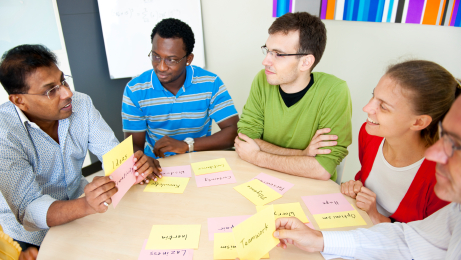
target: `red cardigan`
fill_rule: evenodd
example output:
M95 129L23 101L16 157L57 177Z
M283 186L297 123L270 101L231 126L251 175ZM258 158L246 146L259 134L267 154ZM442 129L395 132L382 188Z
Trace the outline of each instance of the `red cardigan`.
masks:
M436 184L435 171L436 163L425 159L416 174L408 190L394 214L389 217L398 222L402 222L406 223L412 221L421 220L427 217L441 208L449 204L449 203L438 198L434 191L434 185ZM373 136L368 134L365 129L366 123L364 123L361 128L359 135L359 157L362 167L360 171L355 175L355 180L361 180L364 186L371 170L380 145L383 139L382 137Z

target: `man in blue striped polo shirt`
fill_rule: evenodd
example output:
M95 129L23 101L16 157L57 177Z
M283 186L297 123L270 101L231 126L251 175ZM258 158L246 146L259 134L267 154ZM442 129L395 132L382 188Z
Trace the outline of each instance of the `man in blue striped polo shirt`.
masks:
M190 65L194 57L192 53L195 41L193 32L187 24L177 19L169 18L161 21L154 28L151 35L152 49L149 54L154 68L145 72L128 83L124 92L122 107L123 130L126 138L132 134L135 150L144 149L145 154L154 158L163 157L175 154L196 151L224 149L233 146L233 141L237 134L237 124L239 117L232 100L224 84L218 76L201 68ZM211 136L211 125L213 119L221 130Z

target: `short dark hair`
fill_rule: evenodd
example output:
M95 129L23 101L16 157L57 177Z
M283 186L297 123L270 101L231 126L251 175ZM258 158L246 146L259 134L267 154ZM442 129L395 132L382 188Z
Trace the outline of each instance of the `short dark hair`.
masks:
M30 89L26 82L27 77L40 67L48 67L53 64L57 64L57 59L56 55L43 45L30 45L26 44L17 46L9 50L4 53L0 62L0 82L8 94L18 94L25 93Z
M297 12L295 13L288 13L276 19L272 24L268 30L269 34L274 34L280 32L287 34L291 31L299 31L299 42L298 53L307 53L311 54L315 57L315 61L312 66L311 71L319 62L325 50L327 37L326 29L324 24L319 17L314 16L306 12Z
M195 41L193 32L190 26L180 20L173 18L164 19L158 23L156 25L153 29L151 35L151 43L156 34L163 38L181 38L184 43L184 49L187 55L191 54L194 48Z

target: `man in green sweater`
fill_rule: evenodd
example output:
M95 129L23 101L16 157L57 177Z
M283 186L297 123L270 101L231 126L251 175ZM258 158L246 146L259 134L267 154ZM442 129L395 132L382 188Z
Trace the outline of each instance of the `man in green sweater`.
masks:
M337 179L336 167L348 153L347 148L352 143L352 129L351 125L352 105L349 89L346 82L330 74L312 71L322 57L326 44L326 33L325 24L318 18L302 11L302 13L289 13L276 19L269 29L269 36L262 50L266 56L262 63L266 68L257 74L252 84L249 97L245 105L238 126L239 135L235 140L236 151L242 159L258 166L294 175L322 180Z

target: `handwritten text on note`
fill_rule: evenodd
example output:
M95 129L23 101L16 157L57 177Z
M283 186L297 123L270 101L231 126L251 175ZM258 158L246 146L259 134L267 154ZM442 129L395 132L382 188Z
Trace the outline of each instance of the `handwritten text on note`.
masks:
M339 193L335 193L333 194L327 194L301 197L304 202L309 210L313 215L318 214L338 212L355 210L351 205L346 199L343 194Z
M103 155L103 162L105 174L105 177L109 175L124 162L134 153L133 150L133 146L132 137L131 135L110 151Z
M254 179L250 181L237 186L233 188L240 193L256 205L260 206L264 205L283 196L264 184L260 180Z
M138 260L192 260L193 258L193 254L194 250L192 249L181 249L159 250L146 250L145 248L148 240L146 239L144 242L142 249L138 258Z
M144 190L144 192L150 192L171 193L183 193L186 188L190 178L174 177L161 177L163 178L158 178L157 181L151 181L149 182Z
M343 227L356 226L366 225L366 223L358 212L354 209L355 210L350 211L330 213L320 214L313 215L313 216L317 223L320 229L331 228Z
M283 195L286 192L294 186L294 184L288 182L272 176L268 175L264 173L260 173L260 174L253 178L253 179L257 179L259 180L275 191Z
M166 167L162 167L162 173L161 171L162 176L173 177L191 177L191 169L190 165L186 165L182 166Z
M234 238L232 233L219 233L215 235L214 246L214 259L235 259L238 257L237 250L237 246L235 245ZM261 258L269 258L269 253L268 253Z
M201 225L153 225L146 247L146 249L169 249L186 248L190 248L197 249L199 244L200 234Z
M131 155L126 161L111 174L112 178L116 185L118 189L117 193L114 194L111 198L113 207L115 208L126 193L136 182L136 177L133 172L134 160L134 155Z
M212 173L226 171L232 170L231 169L224 157L219 159L199 162L197 163L192 163L191 165L195 175L199 175Z
M203 187L210 186L227 184L236 182L236 180L232 171L223 171L225 172L220 172L201 175L199 175L195 176L196 183L198 187Z
M299 202L295 202L297 203L278 204L274 204L274 215L275 219L285 217L296 217L304 223L308 223L309 221L304 212ZM258 212L267 207L267 205L265 206L256 206Z
M216 218L208 218L207 220L208 224L209 240L214 240L214 234L217 233L223 233L232 232L232 229L239 224L250 217L252 216L250 215L241 215L239 216L220 217Z
M274 209L272 205L269 206L241 223L233 229L234 240L236 244L239 258L242 259L255 260L259 259L263 256L279 243L280 241L273 236L273 232L275 231L275 226Z

